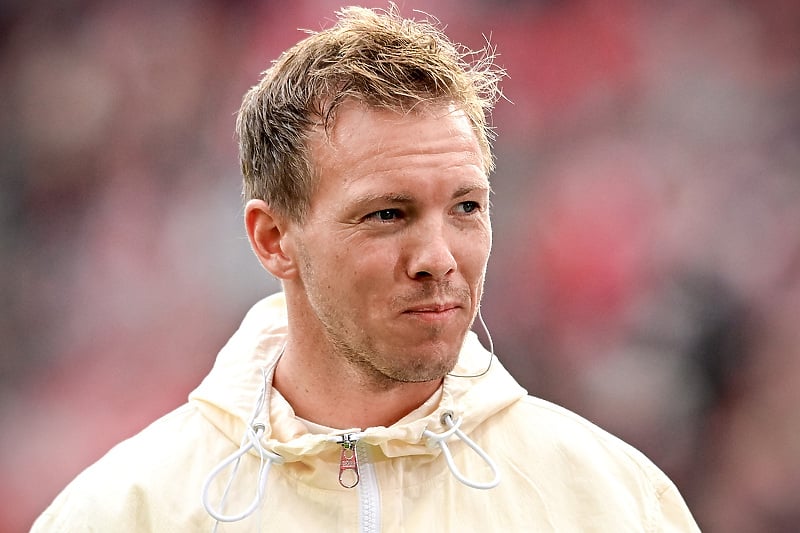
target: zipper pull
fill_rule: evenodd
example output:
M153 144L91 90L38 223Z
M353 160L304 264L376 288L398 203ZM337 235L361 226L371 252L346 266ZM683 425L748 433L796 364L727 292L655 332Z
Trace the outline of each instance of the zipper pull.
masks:
M355 447L357 440L352 434L345 434L337 441L342 447L339 469L339 475L338 477L340 485L346 488L353 488L359 483L360 477L358 469L358 465Z

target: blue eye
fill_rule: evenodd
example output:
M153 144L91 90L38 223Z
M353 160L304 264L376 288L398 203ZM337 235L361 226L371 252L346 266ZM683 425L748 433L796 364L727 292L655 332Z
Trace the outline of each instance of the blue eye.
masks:
M400 218L401 214L398 209L383 209L370 214L367 218L373 218L378 220L384 222L395 220Z
M476 202L472 201L466 201L459 204L458 203L457 210L463 213L471 213L475 211L480 209L480 205Z

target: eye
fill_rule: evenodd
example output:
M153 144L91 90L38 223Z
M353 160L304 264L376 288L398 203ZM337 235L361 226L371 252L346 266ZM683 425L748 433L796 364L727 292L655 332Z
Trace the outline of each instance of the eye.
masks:
M384 209L371 213L367 215L366 219L371 219L376 220L380 222L388 222L399 219L402 217L401 211L397 209Z
M460 203L456 205L456 210L458 213L469 214L481 209L480 208L480 204L474 201L465 201Z

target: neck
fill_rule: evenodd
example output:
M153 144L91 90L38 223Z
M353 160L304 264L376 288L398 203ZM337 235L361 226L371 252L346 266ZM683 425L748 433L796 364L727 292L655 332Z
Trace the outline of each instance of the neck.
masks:
M301 343L295 342L299 335L292 335L291 329L285 352L278 362L272 384L286 399L299 417L321 425L339 429L357 428L364 429L370 427L391 425L421 405L434 394L442 383L442 379L417 383L401 383L378 379L348 365L342 357L331 351L310 353L303 350Z

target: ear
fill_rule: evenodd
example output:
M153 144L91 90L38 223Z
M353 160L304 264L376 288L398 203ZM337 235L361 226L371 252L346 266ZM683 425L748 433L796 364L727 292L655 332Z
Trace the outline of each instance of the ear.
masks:
M296 264L292 255L287 253L286 246L286 233L288 225L284 218L275 213L264 200L252 199L247 202L245 209L245 226L252 249L264 268L273 275L282 280L290 279L296 276L297 272Z

